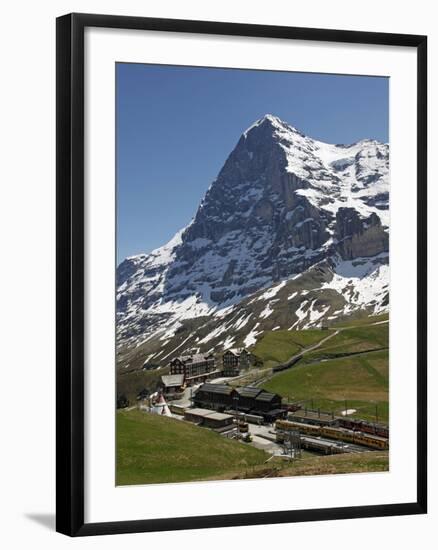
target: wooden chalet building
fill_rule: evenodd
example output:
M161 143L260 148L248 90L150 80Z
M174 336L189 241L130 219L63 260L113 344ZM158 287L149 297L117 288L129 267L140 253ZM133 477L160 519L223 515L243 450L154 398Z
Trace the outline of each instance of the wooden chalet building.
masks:
M238 398L238 410L245 413L249 412L254 409L255 405L255 397L261 393L261 389L256 387L238 387L236 391Z
M163 388L164 393L167 398L172 397L178 397L184 390L184 374L178 375L161 375L161 381Z
M285 418L287 415L287 411L281 407L281 397L280 395L264 391L261 391L255 398L255 407L251 410L252 414L263 416L265 420L269 422L273 422L279 418Z
M281 395L271 393L255 387L247 387L233 388L225 384L218 384L204 383L197 391L194 395L193 400L194 406L204 408L220 411L238 411L247 414L261 416L267 422L272 422L279 418L285 418L288 410L281 407Z
M213 354L198 354L183 355L174 359L170 362L170 375L184 375L184 383L187 385L191 385L196 383L205 382L207 379L216 377L221 373L216 369L215 358Z
M196 392L193 397L193 404L197 407L205 408L222 411L228 408L232 408L233 400L236 394L235 389L225 384L218 384L204 383Z
M225 351L222 357L223 369L223 376L230 377L239 375L242 370L249 368L250 364L250 358L251 354L244 348L234 348Z

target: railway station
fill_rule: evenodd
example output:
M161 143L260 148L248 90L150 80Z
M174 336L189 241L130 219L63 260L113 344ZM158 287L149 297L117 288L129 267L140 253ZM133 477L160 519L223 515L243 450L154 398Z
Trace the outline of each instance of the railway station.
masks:
M318 410L300 409L294 412L290 412L288 415L288 419L295 422L300 422L320 426L338 426L338 418L332 414L324 412Z
M273 422L279 418L284 418L288 411L282 407L281 395L265 391L258 387L247 386L234 388L225 384L204 383L198 389L193 397L194 406L212 409L222 412L226 410L233 410L236 412L248 413L263 418L264 422Z

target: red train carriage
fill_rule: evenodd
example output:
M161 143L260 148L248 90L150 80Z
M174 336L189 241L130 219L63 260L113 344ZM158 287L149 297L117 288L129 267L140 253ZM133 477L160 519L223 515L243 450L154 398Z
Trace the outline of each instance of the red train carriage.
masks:
M339 426L350 430L359 431L366 433L375 435L384 438L389 439L389 427L384 425L365 421L364 420L341 417L337 420L339 421Z

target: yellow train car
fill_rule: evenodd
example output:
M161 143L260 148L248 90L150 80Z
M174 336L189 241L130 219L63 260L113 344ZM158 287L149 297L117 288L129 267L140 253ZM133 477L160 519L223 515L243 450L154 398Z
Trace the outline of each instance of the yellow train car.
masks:
M334 439L341 440L346 442L355 443L355 433L356 432L340 428L328 427L321 427L321 435Z
M357 431L349 430L345 428L324 426L319 426L285 420L277 420L275 426L277 431L276 438L278 442L284 442L284 433L290 431L296 431L302 434L316 436L320 436L342 441L348 443L355 444L378 450L387 450L389 447L388 440L379 436Z
M288 431L297 431L304 434L320 436L320 427L314 425L284 420L277 420L275 426L277 430Z
M357 436L356 442L359 444L376 449L383 450L389 450L389 444L388 440L379 436L376 436L361 432Z
M381 437L361 432L339 428L323 427L321 430L321 435L334 439L341 440L345 442L361 445L374 449L385 450L389 448L388 442L389 441Z

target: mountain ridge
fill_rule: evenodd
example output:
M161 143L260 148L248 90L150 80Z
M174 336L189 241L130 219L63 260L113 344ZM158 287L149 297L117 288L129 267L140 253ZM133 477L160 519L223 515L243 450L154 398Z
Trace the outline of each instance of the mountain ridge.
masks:
M308 137L273 115L266 115L245 130L203 198L193 219L165 245L149 253L131 256L117 267L117 338L119 348L139 347L145 340L156 343L154 349L171 348L176 335L192 324L193 335L186 338L187 342L205 344L216 341L193 326L202 317L211 328L211 333L232 331L237 329L231 323L228 329L220 331L228 315L227 308L243 309L252 295L283 283L283 289L321 267L325 273L318 292L339 305L337 310L315 302L311 308L324 315L309 312L305 321L303 305L288 297L289 311L285 328L311 326L330 317L349 314L357 310L379 313L387 309L388 295L389 145L367 139L349 145L331 145ZM247 321L238 331L248 325L247 337L236 337L233 341L249 346L253 339L248 335L268 330L278 305L269 305L274 312L260 311L256 320ZM369 288L364 294L368 277L374 277L383 293L376 302ZM223 347L232 341L229 335L214 344ZM175 344L184 347L176 337Z

